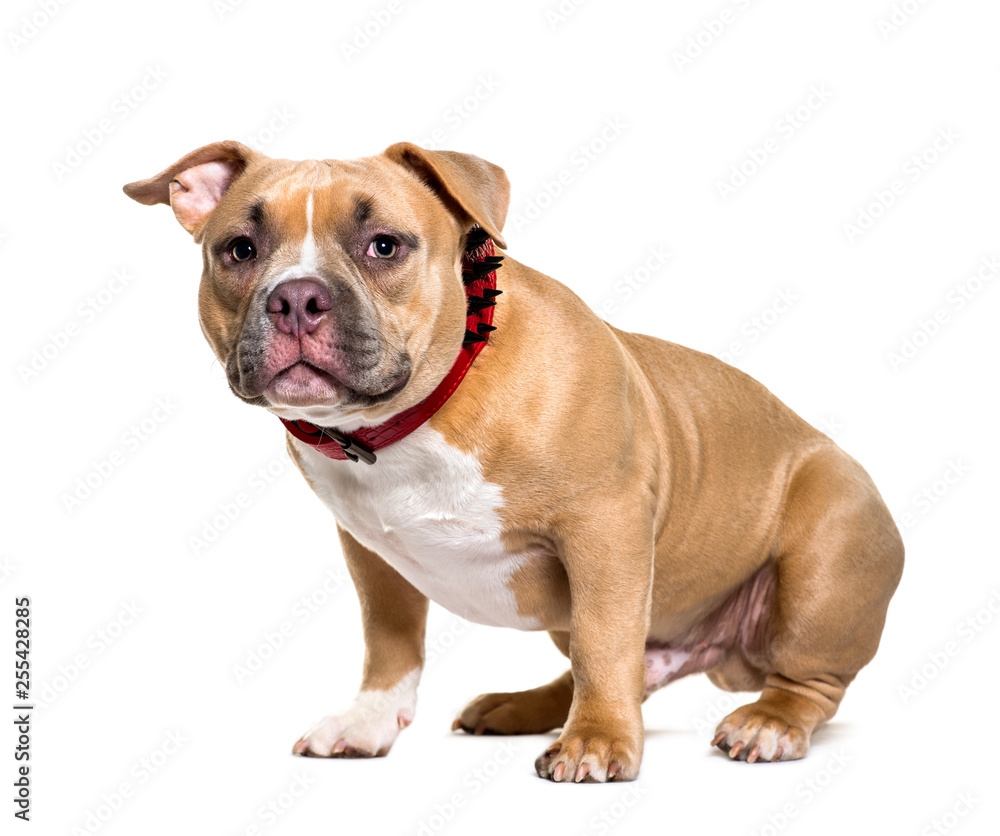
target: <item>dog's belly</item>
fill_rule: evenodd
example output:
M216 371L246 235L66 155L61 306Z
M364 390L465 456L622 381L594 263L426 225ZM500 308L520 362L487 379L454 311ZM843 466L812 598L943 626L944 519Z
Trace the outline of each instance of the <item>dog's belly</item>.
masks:
M497 511L503 504L501 487L484 480L477 459L449 445L440 433L424 424L404 439L380 451L375 465L332 460L293 439L302 471L322 501L330 508L339 523L360 542L383 558L424 595L462 617L482 624L539 630L541 623L536 617L521 614L509 579L534 555L508 553L501 540L502 521Z
M646 694L650 693L674 680L690 674L709 671L732 658L737 664L730 663L730 670L737 668L750 677L755 664L763 668L770 639L770 621L773 601L777 586L777 571L773 562L768 561L730 593L717 608L679 634L663 639L648 636L645 648L646 680Z

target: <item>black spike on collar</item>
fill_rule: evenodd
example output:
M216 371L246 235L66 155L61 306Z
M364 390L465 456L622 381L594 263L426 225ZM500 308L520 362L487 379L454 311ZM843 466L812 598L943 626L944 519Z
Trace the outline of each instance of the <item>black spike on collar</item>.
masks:
M485 343L489 333L496 329L492 324L492 311L484 318L483 312L495 306L495 299L502 292L495 287L496 273L502 266L504 256L494 254L491 247L484 246L492 240L486 231L477 226L469 231L466 238L462 269L462 278L467 294L467 326L463 345Z
M486 230L478 226L474 226L467 234L466 239L466 244L465 248L467 253L471 253L476 249L482 246L490 237Z

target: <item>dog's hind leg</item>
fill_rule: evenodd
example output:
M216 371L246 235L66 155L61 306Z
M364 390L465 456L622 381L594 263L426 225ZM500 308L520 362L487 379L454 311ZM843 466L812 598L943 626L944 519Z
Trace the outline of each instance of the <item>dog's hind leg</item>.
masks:
M562 726L567 719L573 695L573 681L571 671L567 670L563 675L551 682L536 688L520 692L483 694L468 704L455 720L452 727L476 734L532 734L543 733ZM551 632L550 636L563 653L568 656L569 633L563 632Z
M876 652L890 599L902 572L903 546L893 520L866 473L854 461L836 449L816 454L795 476L787 501L787 511L775 560L777 583L770 612L769 639L759 659L752 661L767 674L759 700L735 710L719 724L713 743L735 758L750 762L798 759L806 755L814 728L833 717L849 683Z

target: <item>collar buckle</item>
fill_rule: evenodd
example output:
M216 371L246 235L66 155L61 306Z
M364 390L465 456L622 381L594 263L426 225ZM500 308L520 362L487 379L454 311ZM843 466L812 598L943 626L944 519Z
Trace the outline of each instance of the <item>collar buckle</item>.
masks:
M363 461L367 464L371 465L375 463L377 459L376 455L373 450L355 439L330 428L320 428L322 434L338 442L349 460L356 462Z

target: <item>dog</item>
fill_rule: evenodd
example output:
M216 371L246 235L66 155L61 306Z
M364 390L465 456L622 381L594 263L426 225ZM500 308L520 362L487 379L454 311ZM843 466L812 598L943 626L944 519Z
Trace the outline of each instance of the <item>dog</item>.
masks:
M204 253L198 306L202 329L237 398L270 411L284 423L289 456L336 519L344 557L360 600L366 649L360 692L347 711L325 717L294 744L293 754L324 757L382 757L414 716L429 600L478 623L547 632L571 667L554 681L524 692L483 694L461 711L452 728L478 734L562 733L534 762L538 776L556 781L629 781L638 776L644 741L641 704L653 691L683 676L702 671L723 690L762 692L723 719L711 744L749 764L803 758L815 728L833 716L849 684L876 653L889 602L902 572L904 547L894 522L870 477L859 464L752 378L711 356L649 336L620 331L599 318L566 286L502 254L511 186L502 169L475 156L397 143L376 156L349 161L273 159L236 141L199 147L154 177L124 186L126 195L145 205L167 204Z

